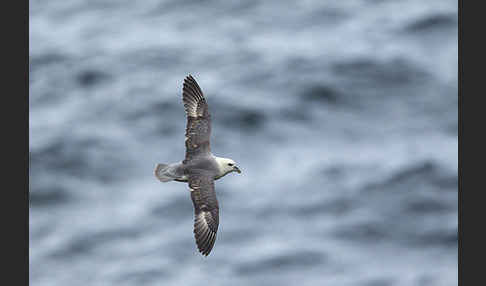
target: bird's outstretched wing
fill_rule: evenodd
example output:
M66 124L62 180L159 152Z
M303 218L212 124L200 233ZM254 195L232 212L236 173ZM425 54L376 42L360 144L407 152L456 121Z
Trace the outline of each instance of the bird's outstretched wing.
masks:
M196 243L200 252L204 255L207 256L213 248L216 238L219 222L219 207L215 192L213 176L205 173L190 174L188 180L191 193L191 198L193 202L195 211L194 228L194 232Z
M193 77L190 75L185 78L183 86L183 102L187 118L186 135L185 143L186 147L186 154L184 162L185 163L196 157L209 154L210 152L210 139L211 127L210 116L207 103L199 86Z

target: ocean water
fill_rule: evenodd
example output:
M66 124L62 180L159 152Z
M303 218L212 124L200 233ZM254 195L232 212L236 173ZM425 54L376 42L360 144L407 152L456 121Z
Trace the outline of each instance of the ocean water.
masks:
M29 11L30 68L29 81L29 156L29 277L31 285L256 285L356 285L373 286L396 285L457 285L457 181L457 103L457 1L192 1L31 0ZM212 152L236 160L244 173L233 173L215 182L220 208L220 224L215 246L208 258L198 254L193 235L193 209L186 183L161 183L152 175L156 163L183 160L185 120L181 96L183 78L192 73L205 93L213 119Z

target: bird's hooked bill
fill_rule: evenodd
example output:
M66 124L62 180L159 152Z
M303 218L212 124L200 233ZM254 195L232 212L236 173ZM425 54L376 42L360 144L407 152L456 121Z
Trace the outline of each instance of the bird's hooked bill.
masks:
M236 172L241 173L241 170L236 166L233 167L233 168Z

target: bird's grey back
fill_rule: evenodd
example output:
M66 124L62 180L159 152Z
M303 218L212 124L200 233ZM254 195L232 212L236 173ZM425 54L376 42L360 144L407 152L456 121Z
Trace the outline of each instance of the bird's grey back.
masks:
M185 172L185 174L198 173L200 173L200 171L204 171L206 173L211 174L215 176L219 175L219 168L217 163L214 157L211 153L207 154L204 154L183 163Z

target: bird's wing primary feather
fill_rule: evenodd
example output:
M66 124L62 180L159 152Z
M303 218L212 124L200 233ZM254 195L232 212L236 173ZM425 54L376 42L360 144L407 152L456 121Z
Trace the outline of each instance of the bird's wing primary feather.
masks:
M189 175L188 181L191 192L191 198L193 202L195 212L194 225L194 232L196 243L200 252L206 256L210 253L215 243L219 222L219 207L215 192L213 176L208 173L201 172L199 173Z
M186 163L194 158L210 154L210 144L211 122L208 106L201 90L199 86L193 77L190 75L185 78L183 86L183 102L187 118L186 135L185 143L186 147L186 153L184 162Z

